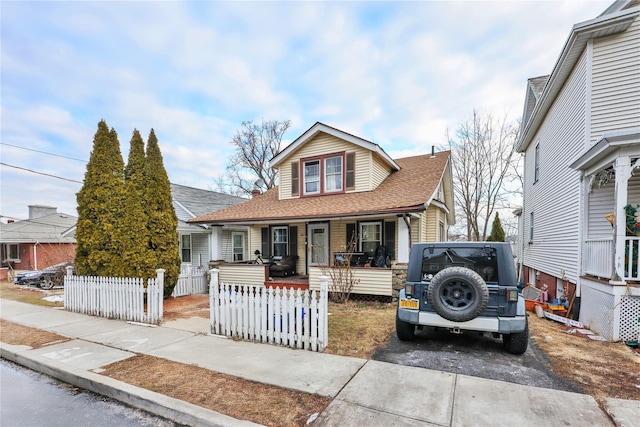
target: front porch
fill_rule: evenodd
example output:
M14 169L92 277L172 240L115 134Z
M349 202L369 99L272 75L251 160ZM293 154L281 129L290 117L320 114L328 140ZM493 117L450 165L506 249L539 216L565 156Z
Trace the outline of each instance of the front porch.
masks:
M230 263L222 263L217 266L219 270L219 277L221 282L230 284L272 287L290 287L301 289L320 290L320 276L330 276L329 270L333 267L327 266L321 267L317 266L309 268L309 275L299 275L284 277L270 277L268 265L264 264ZM401 264L386 268L352 267L355 283L351 294L393 297L397 295L397 290L404 285L397 285L398 280L402 281L406 272L406 265ZM329 290L333 289L330 279Z
M581 172L582 180L580 242L580 262L578 287L581 298L580 321L609 340L637 340L640 333L640 217L640 176L637 172L640 168L640 132L633 130L607 134L570 166Z

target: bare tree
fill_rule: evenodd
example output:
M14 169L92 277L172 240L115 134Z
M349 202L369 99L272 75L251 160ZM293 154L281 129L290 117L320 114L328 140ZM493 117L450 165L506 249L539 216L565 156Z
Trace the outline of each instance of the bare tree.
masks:
M519 170L516 163L518 159L514 152L514 144L518 136L518 126L504 118L498 121L490 114L482 114L474 109L472 118L458 125L453 136L447 131L447 141L451 151L452 161L454 195L460 223L466 226L467 239L473 241L484 240L487 236L488 220L496 209L505 208L511 205L509 198L521 191L518 187L519 179L513 172Z
M257 180L262 180L265 189L269 189L277 185L276 171L268 166L269 160L279 152L283 136L290 126L290 120L280 121L275 120L269 121L263 121L259 124L255 124L251 121L244 121L240 128L232 138L230 142L235 148L237 152L229 159L225 177L219 177L216 181L216 185L220 190L230 194L251 194Z

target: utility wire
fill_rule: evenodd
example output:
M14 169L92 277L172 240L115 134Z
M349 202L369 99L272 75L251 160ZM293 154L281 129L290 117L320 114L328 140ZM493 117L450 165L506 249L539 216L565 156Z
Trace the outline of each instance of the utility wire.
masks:
M17 169L23 170L28 172L47 176L67 181L76 183L83 184L83 181L80 181L66 178L55 175L37 171L30 169L4 163L5 162L0 162L0 165Z
M0 143L0 145L3 145L12 147L28 151L30 151L53 156L64 158L81 162L86 163L87 161L88 160L79 159L62 155L43 151L33 149L6 143Z

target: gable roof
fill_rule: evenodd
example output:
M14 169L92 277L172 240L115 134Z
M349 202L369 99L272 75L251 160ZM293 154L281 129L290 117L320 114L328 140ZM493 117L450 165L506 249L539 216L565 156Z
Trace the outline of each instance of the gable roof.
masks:
M201 227L194 224L189 224L185 221L196 217L247 201L247 199L218 192L190 187L171 183L171 193L173 206L179 221L179 229Z
M189 221L191 223L205 223L212 224L235 223L283 222L302 219L334 218L384 214L420 212L425 210L428 203L434 196L449 164L451 152L443 151L433 155L420 155L394 160L399 169L386 178L377 188L371 191L286 199L279 200L278 186L241 204L204 215Z
M299 137L286 147L270 160L270 167L276 167L297 149L306 142L312 139L321 132L331 135L359 146L378 154L393 170L399 170L400 168L396 162L377 144L348 133L317 121L313 126L306 131Z
M4 243L75 243L75 225L77 221L77 217L63 213L55 213L31 219L21 220L6 224L0 224L0 241Z
M517 152L524 152L527 148L563 86L588 43L589 40L623 32L627 30L640 13L637 0L618 0L597 18L574 25L539 99L529 117L523 116L522 130L519 139L515 147ZM527 111L527 104L524 109Z

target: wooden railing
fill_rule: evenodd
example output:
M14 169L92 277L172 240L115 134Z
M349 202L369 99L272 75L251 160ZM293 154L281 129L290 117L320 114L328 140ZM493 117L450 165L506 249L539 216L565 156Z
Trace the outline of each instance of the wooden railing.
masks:
M613 271L613 258L614 252L613 239L589 239L585 241L583 258L584 270L585 273L596 277L607 278L611 278Z
M640 281L640 270L639 266L640 256L640 237L632 237L628 236L625 240L625 259L624 278L625 280Z

